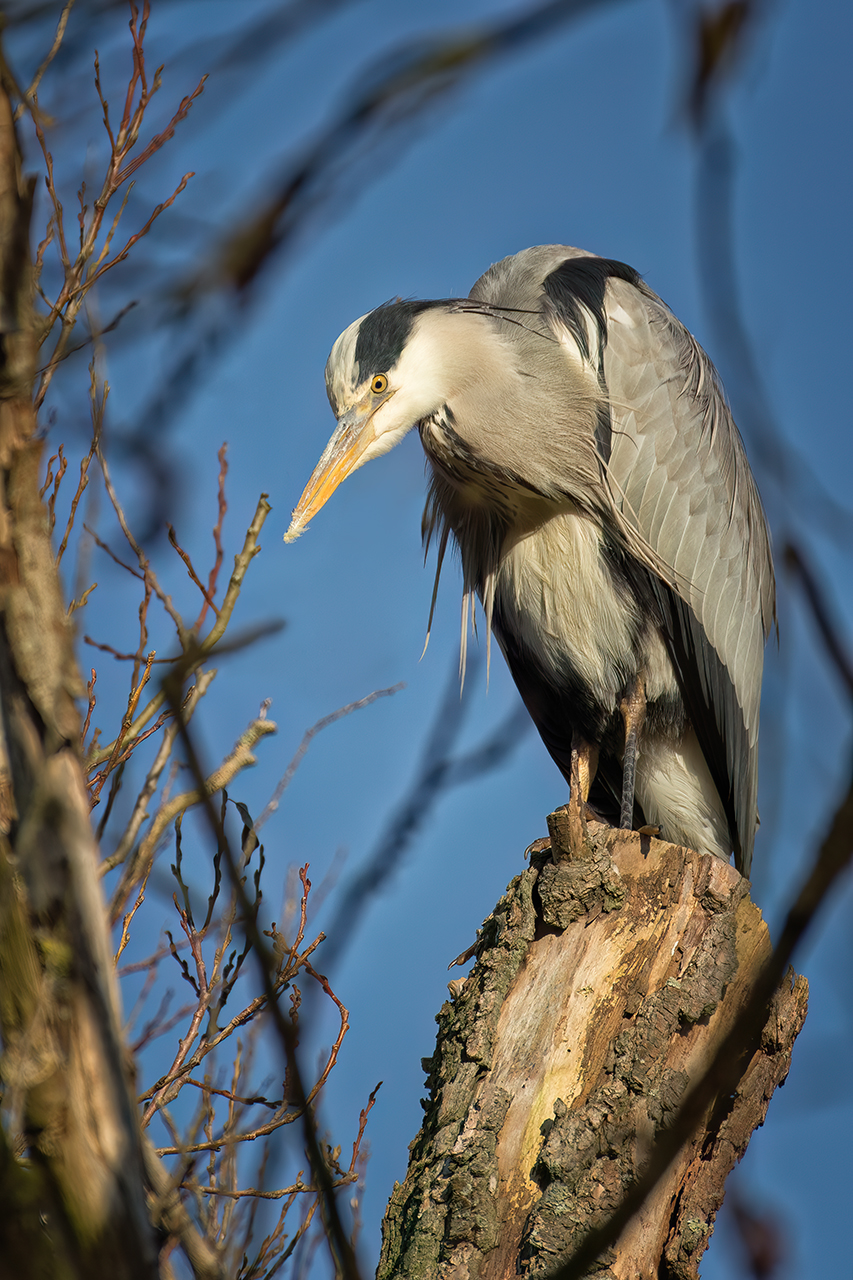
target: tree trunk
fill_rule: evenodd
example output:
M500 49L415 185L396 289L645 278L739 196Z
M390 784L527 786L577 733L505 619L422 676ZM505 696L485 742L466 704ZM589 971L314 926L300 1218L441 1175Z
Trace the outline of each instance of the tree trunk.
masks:
M567 1260L590 1230L608 1219L639 1172L652 1145L742 1009L757 970L770 951L769 933L738 871L719 859L591 822L587 833L570 836L567 810L549 817L550 838L533 845L530 868L515 879L480 933L477 964L440 1013L436 1051L424 1064L430 1092L423 1127L413 1143L406 1181L395 1186L383 1224L383 1246L377 1280L486 1280L545 1275ZM787 1075L792 1047L807 1012L807 982L792 975L775 996L767 1021L738 1065L738 1087L719 1096L619 1240L588 1273L604 1277L695 1277L723 1197L725 1179L765 1116L770 1096Z
M158 1274L156 1237L147 1212L142 1144L120 1028L117 990L79 745L80 721L73 699L83 693L52 550L46 511L39 494L41 448L32 398L38 346L29 245L29 220L34 182L23 181L11 105L4 81L0 91L0 1020L5 1128L0 1129L0 1275L71 1280L109 1276L113 1280L150 1280Z

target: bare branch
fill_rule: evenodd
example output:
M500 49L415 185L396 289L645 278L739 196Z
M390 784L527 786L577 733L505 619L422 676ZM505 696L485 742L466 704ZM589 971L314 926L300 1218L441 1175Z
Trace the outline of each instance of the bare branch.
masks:
M147 816L147 807L158 785L163 772L172 755L175 740L180 729L176 720L166 732L135 803L130 819L113 854L104 861L104 872L108 871L122 863L126 859L136 840L141 827ZM216 674L215 670L200 673L196 683L189 691L185 699L182 710L187 720L191 719L200 699L205 695Z
M29 87L25 92L24 98L28 105L34 104L36 92L43 76L58 52L63 40L70 12L73 6L74 0L66 0L59 19L53 43L45 58L39 67ZM25 103L21 102L16 109L13 117L16 123L23 113Z
M828 604L812 570L808 565L802 553L794 544L789 542L785 547L783 554L786 567L797 575L827 653L853 704L853 663L849 651L842 642L837 629L832 620Z
M277 731L277 724L265 719L257 719L248 726L222 764L198 788L182 793L161 805L148 832L114 894L110 907L110 917L115 919L122 903L145 873L153 859L161 837L177 816L220 791L243 769L257 763L252 749L264 737ZM117 864L115 854L103 864L104 873ZM183 715L179 707L176 715ZM121 737L115 741L119 745Z
M260 498L252 521L247 531L242 549L235 558L235 563L225 596L214 626L204 639L194 642L186 672L188 676L197 670L212 652L228 626L250 563L260 549L258 538L265 519L271 509L265 493ZM166 696L161 689L143 709L130 729L130 736L136 736L162 706ZM89 762L90 767L97 765L104 759L108 759L114 745L110 743L98 750Z

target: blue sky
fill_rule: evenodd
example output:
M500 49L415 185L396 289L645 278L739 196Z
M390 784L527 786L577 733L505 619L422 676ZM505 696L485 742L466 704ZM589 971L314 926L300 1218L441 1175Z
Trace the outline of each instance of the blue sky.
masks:
M368 855L415 773L423 736L458 659L459 574L446 571L428 653L420 663L432 584L419 548L424 465L417 436L348 480L298 543L282 545L289 514L333 426L321 376L331 342L350 321L391 296L463 296L491 262L534 243L565 242L629 262L643 274L715 358L739 418L736 361L704 305L696 258L696 153L682 119L683 49L673 3L624 0L601 8L481 72L408 130L362 156L313 227L266 277L250 308L233 312L233 333L169 432L168 444L185 478L173 523L203 564L215 515L216 449L229 441L229 556L237 547L261 489L274 505L240 605L243 621L283 615L287 631L222 666L218 699L202 720L210 759L224 754L265 697L280 730L233 793L259 811L307 727L342 704L403 680L405 690L328 729L316 739L265 836L268 861L283 884L288 866L308 861L316 884L345 850L341 887ZM851 194L849 65L853 11L841 0L770 5L724 106L736 148L735 247L743 312L778 434L810 460L821 489L789 464L782 484L758 473L779 545L793 535L817 565L848 636L853 634L850 553L853 524L833 517L829 500L849 502L852 451L848 400ZM534 733L527 732L501 770L447 794L359 925L333 976L353 1027L323 1105L322 1120L346 1149L370 1089L384 1081L369 1127L371 1147L362 1247L366 1274L375 1262L380 1215L420 1122L421 1058L431 1052L450 959L467 946L564 794L562 781ZM260 192L268 169L305 145L374 64L406 38L509 13L511 5L438 1L426 6L365 0L346 5L240 82L234 72L215 72L185 128L140 179L136 198L150 207L191 167L197 174L150 252L180 279L193 247L217 236ZM811 1010L789 1076L738 1175L742 1189L783 1219L791 1248L791 1278L849 1275L849 1254L841 1228L849 1203L851 1002L850 883L822 917L797 962L812 984ZM780 582L780 646L770 645L763 721L760 835L755 854L754 893L773 925L804 868L850 763L850 714L794 591ZM192 88L204 67L204 29L228 30L236 11L228 4L155 5L149 38L153 60L166 63L162 110ZM167 333L131 358L120 344L108 356L113 422L131 421L170 360ZM498 659L487 692L482 668L469 682L461 750L476 746L511 710L518 696ZM105 586L88 607L85 630L104 637L132 596L98 565ZM706 1280L733 1274L722 1228L702 1266ZM122 24L98 38L103 64L124 59ZM165 581L183 591L183 571L159 551ZM73 105L98 149L96 114ZM128 296L145 297L145 277L128 275ZM332 891L314 923L328 925L336 902ZM132 495L136 477L118 461L119 475ZM771 436L771 465L788 448Z

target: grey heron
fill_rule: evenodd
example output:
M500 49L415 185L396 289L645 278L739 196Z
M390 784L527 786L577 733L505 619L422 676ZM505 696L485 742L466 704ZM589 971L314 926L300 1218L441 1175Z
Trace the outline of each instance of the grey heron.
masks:
M462 664L475 593L546 748L571 786L573 751L578 798L618 825L657 827L668 841L729 858L748 876L757 821L757 748L763 649L776 613L770 537L752 473L713 365L690 333L629 265L564 246L539 246L497 262L477 281L467 299L386 302L348 327L335 342L326 367L327 393L338 424L295 509L286 540L295 539L344 478L418 428L429 467L423 538L438 540L437 582L450 536L460 552L463 585Z

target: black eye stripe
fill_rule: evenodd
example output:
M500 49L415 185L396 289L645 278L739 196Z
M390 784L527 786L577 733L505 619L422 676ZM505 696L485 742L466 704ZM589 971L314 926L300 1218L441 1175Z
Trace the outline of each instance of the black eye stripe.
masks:
M363 318L356 337L354 357L363 378L368 368L378 369L393 368L399 358L408 339L417 316L426 310L446 305L440 300L405 301L398 299L382 305Z

